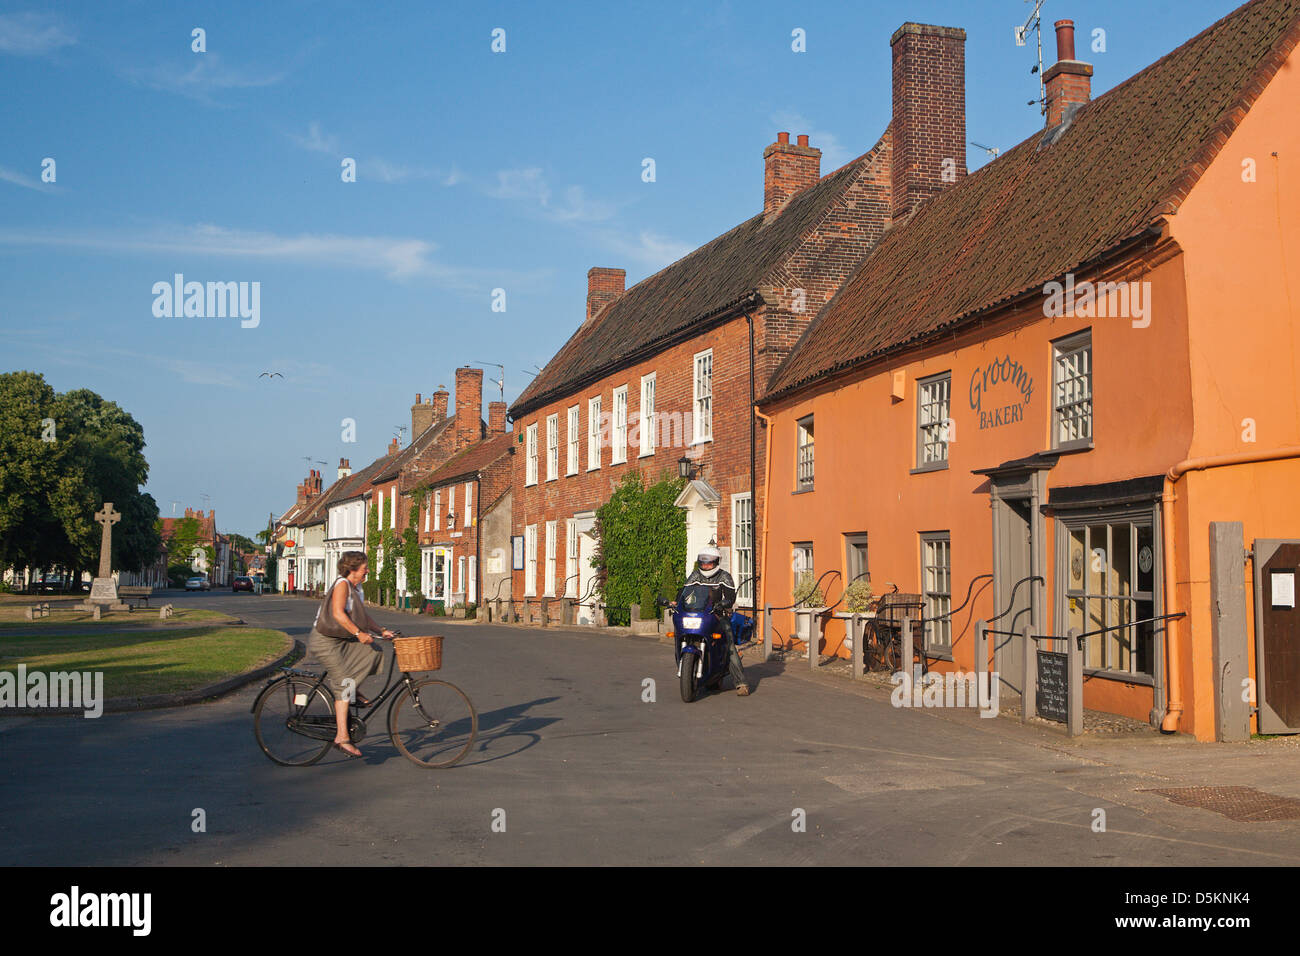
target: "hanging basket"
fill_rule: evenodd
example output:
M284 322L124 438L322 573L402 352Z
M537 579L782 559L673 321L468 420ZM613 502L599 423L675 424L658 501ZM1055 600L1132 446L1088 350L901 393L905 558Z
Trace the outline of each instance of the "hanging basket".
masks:
M441 668L443 636L420 636L412 637L393 638L393 643L397 666L402 672L412 672L435 671Z

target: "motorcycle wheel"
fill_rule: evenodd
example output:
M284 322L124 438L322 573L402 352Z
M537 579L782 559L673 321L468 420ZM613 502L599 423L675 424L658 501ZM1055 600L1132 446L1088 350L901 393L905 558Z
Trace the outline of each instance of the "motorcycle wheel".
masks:
M697 679L695 673L696 658L694 654L685 654L681 664L680 687L681 695L684 702L689 703L695 699L697 687Z

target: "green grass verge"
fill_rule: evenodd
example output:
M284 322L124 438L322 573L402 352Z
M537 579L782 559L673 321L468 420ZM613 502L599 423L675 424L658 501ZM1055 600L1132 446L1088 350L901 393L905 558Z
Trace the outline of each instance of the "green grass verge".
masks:
M0 670L16 673L17 665L24 663L29 671L103 671L106 698L187 692L269 663L286 651L286 635L281 631L221 626L162 632L122 632L80 635L0 636Z

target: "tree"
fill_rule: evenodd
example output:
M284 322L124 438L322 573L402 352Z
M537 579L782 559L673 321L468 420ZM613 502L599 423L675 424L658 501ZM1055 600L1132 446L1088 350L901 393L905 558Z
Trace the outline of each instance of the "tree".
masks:
M156 561L161 546L154 498L140 490L148 476L143 429L125 410L88 389L78 389L57 395L38 373L18 372L0 375L0 563L38 567L64 566L78 577L82 568L97 568L102 531L92 516L109 500L124 517L112 530L114 568L136 572Z

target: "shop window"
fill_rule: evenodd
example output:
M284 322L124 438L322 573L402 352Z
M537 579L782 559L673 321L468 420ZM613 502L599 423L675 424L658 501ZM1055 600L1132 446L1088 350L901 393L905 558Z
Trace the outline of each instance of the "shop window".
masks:
M1084 669L1153 677L1155 650L1155 580L1159 557L1150 510L1132 519L1082 520L1064 519L1067 542L1065 630L1076 628L1082 633L1102 631L1085 638Z

